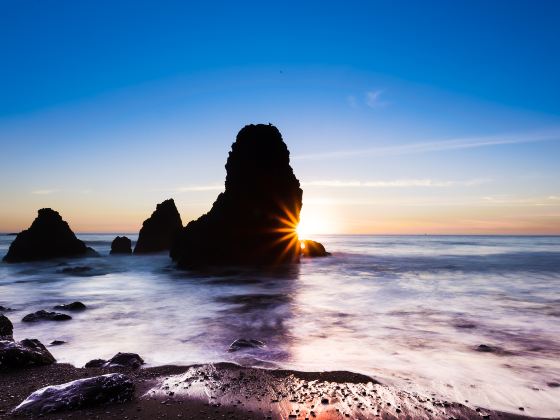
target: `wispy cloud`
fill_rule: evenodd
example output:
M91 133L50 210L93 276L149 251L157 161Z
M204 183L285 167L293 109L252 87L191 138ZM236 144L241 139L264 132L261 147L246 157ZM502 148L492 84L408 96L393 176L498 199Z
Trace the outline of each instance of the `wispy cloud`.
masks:
M382 97L383 90L372 90L374 91L370 91L366 92L365 97L365 102L368 107L373 108L377 108L386 106L389 102L383 101L381 95Z
M476 148L500 145L518 144L551 141L556 141L560 140L560 129L533 132L527 133L509 134L442 140L390 146L384 146L365 149L342 150L330 152L298 155L293 157L294 160L331 159L358 156L390 156L436 152L451 150Z
M31 190L31 194L40 195L48 195L57 192L57 190L55 189L41 189L32 191Z
M528 206L551 207L556 207L560 205L560 197L555 196L541 197L522 197L507 195L497 195L493 196L486 196L482 198L483 202L490 204L506 205L515 206Z
M311 186L339 188L402 188L421 187L428 188L433 187L438 188L456 186L470 186L479 185L490 181L486 179L475 179L463 181L446 181L427 179L403 179L401 180L387 180L365 181L352 181L330 180L320 180L307 182L303 182L302 185L307 187Z
M355 96L354 95L351 95L347 96L347 101L350 106L350 107L354 108L358 108L358 102Z

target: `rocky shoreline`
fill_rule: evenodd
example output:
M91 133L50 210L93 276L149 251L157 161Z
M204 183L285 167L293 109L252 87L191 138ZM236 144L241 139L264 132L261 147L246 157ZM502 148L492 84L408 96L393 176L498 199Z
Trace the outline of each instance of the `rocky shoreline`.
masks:
M405 418L414 419L477 419L484 418L517 419L529 418L519 415L493 411L427 396L410 393L378 383L375 379L362 375L344 371L328 372L301 372L289 370L272 370L244 367L230 363L219 363L191 366L167 366L144 368L107 367L103 368L77 368L67 364L55 364L0 373L0 419L14 418L12 410L34 392L43 387L114 373L122 374L134 384L134 395L126 402L102 403L77 409L41 414L41 418L108 418L131 419L181 418L188 419L343 419L347 418L360 419L378 418L387 419ZM37 418L38 414L21 414L16 418Z

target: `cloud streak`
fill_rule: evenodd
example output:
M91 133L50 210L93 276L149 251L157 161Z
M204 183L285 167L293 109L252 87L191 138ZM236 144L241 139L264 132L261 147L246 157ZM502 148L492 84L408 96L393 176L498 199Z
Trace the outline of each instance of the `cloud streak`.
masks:
M365 181L352 181L330 180L321 180L306 182L302 182L302 186L309 187L315 186L318 187L341 188L412 188L416 187L431 188L440 188L456 186L473 186L482 184L490 181L486 179L475 179L463 181L445 181L426 179L403 179L401 180L387 180Z
M38 195L48 195L57 192L57 190L53 189L41 189L37 190L31 191L31 194Z
M293 160L316 160L342 158L358 156L380 157L387 156L393 156L424 153L476 148L492 146L542 142L560 140L560 129L534 132L529 133L509 134L454 139L388 146L384 146L365 149L343 150L331 152L297 155L293 156Z

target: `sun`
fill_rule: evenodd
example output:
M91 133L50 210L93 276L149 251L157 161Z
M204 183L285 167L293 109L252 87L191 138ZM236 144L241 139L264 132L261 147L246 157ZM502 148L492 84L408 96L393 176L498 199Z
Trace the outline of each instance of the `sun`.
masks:
M314 234L324 234L333 233L333 224L326 214L319 209L311 209L307 210L302 210L300 217L300 221L296 228L296 233L300 239L309 239Z

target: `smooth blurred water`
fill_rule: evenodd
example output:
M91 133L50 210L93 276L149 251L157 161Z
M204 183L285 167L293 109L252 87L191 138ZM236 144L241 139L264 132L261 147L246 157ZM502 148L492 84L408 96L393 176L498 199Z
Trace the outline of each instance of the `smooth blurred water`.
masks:
M14 322L16 339L37 338L46 344L58 338L69 343L49 348L58 360L80 366L92 358L108 358L120 351L138 352L150 365L183 364L229 360L249 365L316 370L338 369L362 372L411 391L432 392L450 399L514 412L522 405L528 415L560 416L560 388L548 385L560 380L560 237L404 236L317 236L334 256L304 261L295 267L266 271L232 269L194 273L175 270L167 255L137 256L108 256L112 235L78 235L102 257L36 263L0 264L0 304L16 309L5 314ZM67 322L27 324L19 322L25 314L80 299L90 308ZM253 338L265 341L267 347L231 353L227 351L230 343L237 338ZM94 269L79 276L61 273L63 267L89 266ZM482 343L502 349L498 354L476 352L475 348ZM13 237L0 236L0 255L5 253Z

